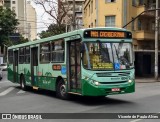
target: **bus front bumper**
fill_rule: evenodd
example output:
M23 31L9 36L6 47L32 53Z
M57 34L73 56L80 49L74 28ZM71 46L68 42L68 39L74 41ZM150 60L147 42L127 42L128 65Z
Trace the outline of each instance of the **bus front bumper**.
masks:
M105 85L96 85L98 86L91 84L85 80L83 80L83 85L82 90L83 88L82 92L83 90L82 95L85 96L105 96L109 95L122 94L135 92L135 81L132 81L132 83L121 84ZM119 91L114 91L111 89L119 89Z

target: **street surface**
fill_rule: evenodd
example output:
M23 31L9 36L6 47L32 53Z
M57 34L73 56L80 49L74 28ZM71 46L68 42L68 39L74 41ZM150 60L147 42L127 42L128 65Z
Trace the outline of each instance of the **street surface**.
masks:
M159 82L149 83L136 83L136 92L132 94L117 95L109 96L103 99L84 97L78 96L74 96L69 100L62 100L57 98L55 94L49 91L42 90L38 91L34 90L24 91L21 90L18 84L14 84L8 81L6 77L6 72L4 72L4 76L2 80L0 82L0 113L155 113L160 114L160 84ZM119 122L145 122L156 121L156 122L160 121L160 119L156 120L154 119L150 120L136 119L120 119L112 120L114 119L106 120L102 120L93 119L95 120L90 119L86 120L81 119L75 120L62 120L59 119L55 120L46 120L48 122L48 121L52 122L56 121L57 122L83 122L81 121L94 122L100 121L106 122L110 122L114 121ZM36 120L39 122L44 121L44 120ZM3 121L2 122L7 120L0 120L0 122ZM11 120L17 122L19 122L16 120Z

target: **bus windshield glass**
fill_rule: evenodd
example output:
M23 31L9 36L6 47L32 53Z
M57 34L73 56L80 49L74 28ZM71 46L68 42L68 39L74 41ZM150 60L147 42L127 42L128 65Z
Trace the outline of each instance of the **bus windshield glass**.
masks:
M83 56L82 60L84 68L92 70L120 70L133 68L133 56L132 47L131 43L124 43L122 42L118 43L102 42L98 41L96 42L88 42L84 43L85 47L85 49L83 52Z

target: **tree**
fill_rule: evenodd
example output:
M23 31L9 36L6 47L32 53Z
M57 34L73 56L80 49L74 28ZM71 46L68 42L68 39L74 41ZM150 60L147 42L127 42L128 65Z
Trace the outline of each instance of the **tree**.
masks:
M71 3L66 0L67 1L57 0L33 0L37 5L41 6L48 15L50 15L52 21L53 21L51 25L47 26L48 28L48 30L47 31L43 31L39 34L41 39L42 38L43 38L59 34L64 33L66 29L65 29L67 25L71 25L72 21L72 14L67 14L72 10L72 6L73 7ZM45 25L45 22L44 23Z
M4 7L0 7L0 36L1 34L0 39L0 45L2 45L5 41L9 40L9 35L13 33L14 33L15 29L16 31L16 27L19 23L17 18L16 20L16 16L15 12L11 11L12 10L8 8L4 9L2 8Z
M62 24L60 26L56 24L51 24L48 28L48 30L44 31L43 31L39 34L40 38L44 38L49 37L55 35L62 34L60 33L65 33L65 26L66 25Z
M59 0L33 0L35 3L36 4L40 6L44 9L45 13L47 13L52 18L53 22L53 24L57 24L58 26L62 26L60 25L64 22L63 21L68 13L72 8L70 3L67 1L63 2L65 1ZM71 17L70 20L71 22Z
M19 38L18 36L17 39L14 40L14 39L9 38L3 41L2 45L6 45L8 48L10 46L19 44L28 42L29 41L28 38L24 38L23 36L19 34Z

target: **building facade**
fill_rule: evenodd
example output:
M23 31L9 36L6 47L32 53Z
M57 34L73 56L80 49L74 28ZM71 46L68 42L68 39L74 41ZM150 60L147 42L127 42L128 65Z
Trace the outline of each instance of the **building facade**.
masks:
M70 31L73 30L73 26L72 28L73 22L73 12L74 14L73 9L73 0L61 0L64 5L66 8L67 10L68 8L67 15L63 18L62 23L63 24L65 24L67 28L66 27L66 31ZM83 8L82 10L83 7L82 7L85 0L75 0L75 27L76 29L80 29L83 28L83 23L82 12Z
M35 9L31 6L30 1L31 0L4 0L4 6L7 7L11 8L12 11L15 11L16 15L16 17L19 21L19 25L18 25L16 33L20 33L24 38L28 38L30 40L36 39L37 30L36 29L37 25L36 27L36 13Z
M15 11L17 19L19 20L19 24L17 28L17 33L18 33L22 34L26 39L27 37L26 29L27 27L26 19L27 21L26 10L26 0L11 0L10 7L12 11Z
M156 0L86 0L83 7L83 14L84 18L83 19L84 27L86 28L99 27L122 27L125 25L137 16L146 10L151 9L155 9L156 5ZM155 11L145 12L134 21L127 26L126 25L126 29L132 31L133 37L133 45L135 57L135 63L136 75L139 76L153 76L154 74L154 63L155 35ZM160 70L160 60L159 62L159 72ZM160 46L159 44L159 48L160 50Z
M30 1L28 1L26 7L27 11L26 9L27 18L26 22L27 20L27 25L26 30L28 35L28 39L31 40L35 40L37 37L37 16L35 8L32 6Z

